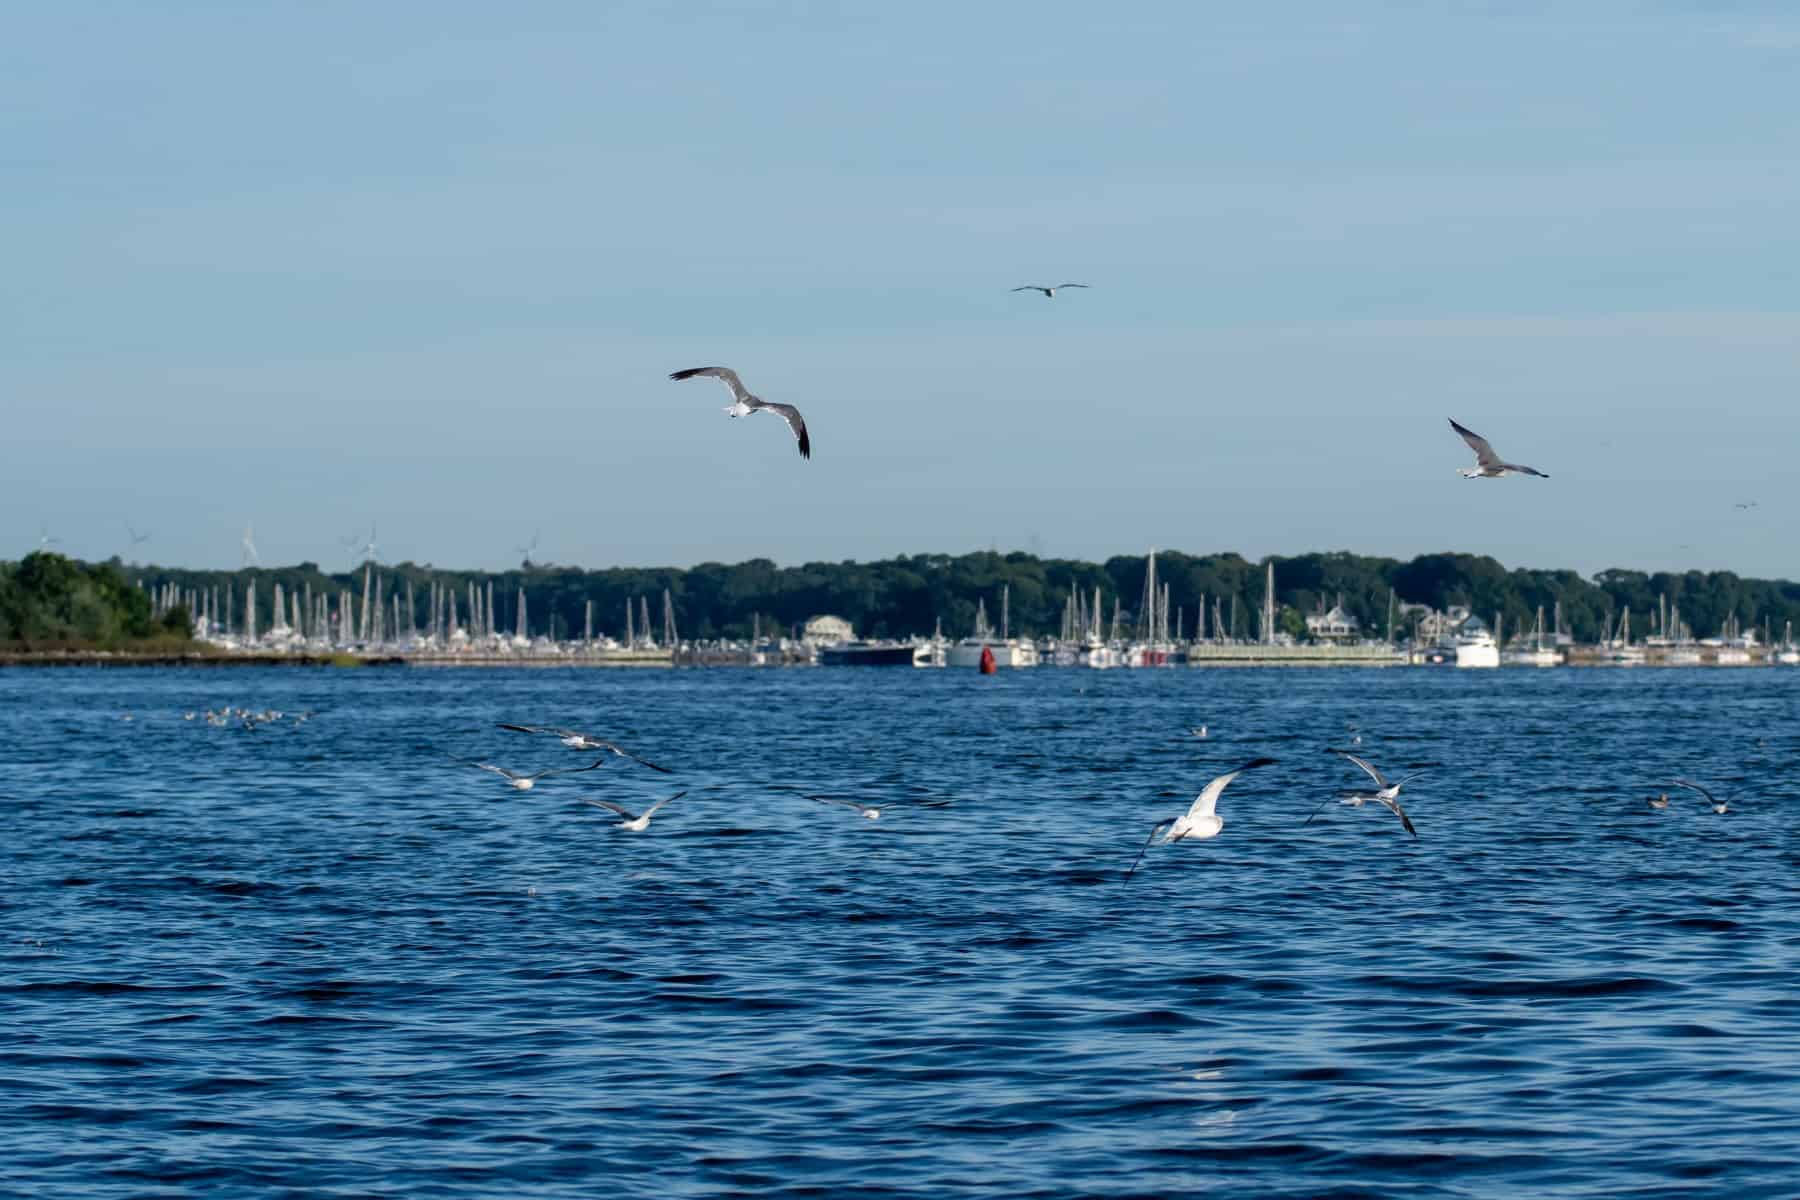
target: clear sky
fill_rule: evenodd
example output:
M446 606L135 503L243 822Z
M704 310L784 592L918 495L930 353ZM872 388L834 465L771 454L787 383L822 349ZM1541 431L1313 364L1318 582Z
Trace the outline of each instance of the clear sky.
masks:
M0 557L18 557L47 534L84 558L128 551L127 523L150 535L136 557L195 566L236 566L248 522L264 561L350 565L345 539L375 523L383 558L495 568L538 533L538 559L589 565L860 558L993 547L1090 558L1145 549L1491 553L1510 565L1700 567L1796 577L1800 425L1800 18L1789 5L1621 3L950 4L71 3L14 7L0 44ZM816 448L808 464L773 417L729 421L717 382L669 383L672 369L731 364L761 396L802 407ZM1552 478L1465 482L1451 415ZM1050 302L1015 284L1088 282Z

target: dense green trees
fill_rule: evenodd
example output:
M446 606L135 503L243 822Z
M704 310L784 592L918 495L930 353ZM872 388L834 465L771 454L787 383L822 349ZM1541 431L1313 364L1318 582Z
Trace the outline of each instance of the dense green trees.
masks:
M452 588L466 621L468 584L492 581L500 626L512 629L518 589L524 586L532 630L580 637L586 602L594 602L596 632L622 633L626 601L648 596L654 628L660 632L662 590L670 589L683 637L746 637L757 619L766 632L787 631L815 614L836 613L870 636L929 633L940 618L946 632L960 637L972 626L978 599L997 623L1001 587L1010 584L1013 631L1054 634L1072 588L1089 600L1098 586L1107 618L1118 596L1130 621L1142 595L1146 558L1126 555L1095 563L985 552L962 555L913 555L875 562L810 563L786 568L761 559L730 565L710 561L690 568L614 568L591 570L540 564L495 574L440 570L409 564L380 568L387 596L411 591L415 623L425 624L432 581ZM1654 574L1612 569L1588 580L1571 571L1508 570L1493 558L1455 553L1428 554L1406 561L1333 552L1274 559L1281 627L1296 630L1304 614L1339 600L1376 637L1386 633L1389 594L1438 609L1465 604L1490 622L1498 614L1510 631L1528 625L1540 605L1548 612L1560 601L1566 623L1578 639L1591 640L1629 604L1638 636L1645 633L1660 595L1679 607L1698 636L1714 634L1733 613L1744 625L1767 622L1778 637L1786 620L1800 621L1800 584L1746 579L1727 572ZM1228 621L1236 598L1238 634L1250 636L1263 603L1264 565L1233 554L1195 555L1162 551L1157 569L1191 634L1201 596L1217 600ZM182 588L232 587L241 621L244 585L254 577L264 614L275 581L288 590L361 591L361 570L331 576L307 562L296 567L215 573L145 569L133 572L148 586L172 581Z
M24 645L53 645L119 647L154 637L184 641L189 637L188 621L181 615L173 623L153 621L149 596L126 577L115 563L85 564L56 554L33 553L17 563L0 563L0 643Z

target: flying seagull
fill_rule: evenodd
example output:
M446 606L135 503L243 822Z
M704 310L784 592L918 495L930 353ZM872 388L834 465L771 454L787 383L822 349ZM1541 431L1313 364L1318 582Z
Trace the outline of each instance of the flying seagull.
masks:
M1327 747L1328 752L1336 754L1355 764L1371 776L1377 787L1376 792L1349 792L1342 795L1343 803L1358 807L1367 802L1379 803L1395 814L1406 831L1416 837L1416 831L1407 815L1397 802L1402 786L1426 772L1420 771L1392 783L1367 760L1351 752ZM1309 824L1330 801L1322 802L1304 824Z
M1477 457L1477 466L1473 468L1459 468L1457 472L1466 478L1497 478L1512 474L1522 474L1548 478L1546 474L1530 467L1503 462L1495 453L1487 440L1451 419L1450 423L1453 428L1474 451Z
M672 380L680 381L702 376L716 378L724 382L734 396L734 404L723 410L733 417L749 415L758 411L769 411L783 418L797 438L799 451L802 457L810 460L810 441L805 423L799 411L791 405L766 402L748 391L735 371L729 368L715 366L680 370L669 375Z
M497 726L502 729L532 734L546 734L558 737L563 745L574 750L603 750L617 756L624 757L661 773L673 773L671 769L660 766L624 750L615 744L580 732L559 728L526 726L501 723Z
M1261 757L1252 760L1228 773L1219 776L1209 782L1183 816L1166 819L1155 825L1131 867L1124 875L1128 880L1158 835L1166 832L1164 845L1187 838L1204 839L1217 836L1223 828L1223 820L1214 812L1220 795L1237 776L1245 771L1275 764L1277 759Z
M1041 292L1047 298L1054 298L1055 293L1059 290L1067 288L1086 288L1090 285L1070 282L1050 286L1038 285L1024 285L1010 290L1016 292L1029 290Z
M618 827L633 832L641 832L646 829L651 818L663 807L687 794L685 790L656 802L642 813L635 815L623 807L611 801L588 799L584 803L612 811L625 819L618 823Z
M1703 796L1707 804L1715 814L1724 814L1729 811L1728 800L1721 800L1716 798L1708 791L1696 783L1683 779L1674 779L1672 783L1696 792Z
M855 809L865 818L873 820L880 818L881 811L878 807L867 805L848 799L824 795L810 794L803 798L829 804L835 804Z
M452 756L452 760L465 765L474 766L503 776L508 782L509 786L517 790L524 791L532 789L537 780L561 774L589 771L603 766L605 760L598 760L586 767L574 768L548 769L528 774L519 773L503 767L479 761L458 759Z

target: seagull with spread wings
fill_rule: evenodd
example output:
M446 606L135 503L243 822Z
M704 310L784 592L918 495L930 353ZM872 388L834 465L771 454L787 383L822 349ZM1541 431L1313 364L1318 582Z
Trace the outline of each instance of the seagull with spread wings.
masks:
M1711 811L1717 814L1726 814L1729 810L1729 801L1716 798L1711 792L1698 784L1687 780L1678 778L1671 781L1675 784L1698 793L1703 797Z
M597 760L588 766L576 768L548 769L528 774L513 771L504 767L475 760L458 759L451 755L452 760L463 765L472 766L498 774L506 779L510 787L520 791L527 791L533 788L537 780L566 773L578 773L596 769L604 765L605 760Z
M663 807L687 794L686 790L657 801L641 814L634 814L616 803L604 800L586 799L584 803L611 811L623 818L618 824L619 828L634 832L641 832L646 829L653 815Z
M1124 875L1128 880L1160 833L1164 835L1164 845L1188 838L1205 839L1216 836L1221 832L1224 822L1216 813L1216 805L1224 789L1243 772L1277 763L1273 758L1259 757L1209 782L1183 816L1163 820L1155 825L1131 867Z
M1327 752L1337 754L1358 766L1374 780L1377 790L1373 792L1345 792L1341 797L1343 803L1358 807L1367 802L1379 803L1397 816L1408 833L1417 837L1416 831L1407 815L1397 802L1402 786L1426 772L1416 772L1397 781L1390 781L1370 762L1358 755L1339 749L1327 748ZM1304 824L1310 824L1330 800L1321 803Z
M1079 288L1086 289L1089 285L1070 282L1053 285L1024 285L1010 290L1013 292L1017 292L1030 290L1040 292L1047 298L1054 298L1056 291L1068 288Z
M1506 462L1500 459L1486 439L1451 419L1449 423L1477 455L1477 464L1476 468L1459 468L1457 472L1466 478L1498 478L1511 474L1520 474L1548 478L1547 474L1530 467Z
M735 371L726 367L713 366L680 370L672 373L670 379L680 381L698 377L711 377L723 381L734 397L734 403L723 411L734 418L749 415L759 411L767 411L782 417L796 437L801 456L810 460L810 440L805 423L798 409L790 405L767 402L748 391Z
M626 758L662 773L673 773L671 769L656 764L624 750L615 744L580 732L561 728L527 726L512 724L498 723L500 729L531 734L545 734L558 737L564 746L577 751L603 750L617 756Z

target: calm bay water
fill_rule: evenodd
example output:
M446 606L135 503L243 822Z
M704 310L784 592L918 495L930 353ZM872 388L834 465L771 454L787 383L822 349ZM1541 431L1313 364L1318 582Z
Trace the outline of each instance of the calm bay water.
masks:
M0 671L0 762L8 782L0 872L0 1187L14 1194L394 1195L1259 1196L1800 1195L1799 671L1228 671L963 673L896 671L337 671L241 670ZM592 760L493 722L563 723L605 735L679 772L665 777L621 761L520 794L446 754L532 769ZM1231 785L1219 839L1154 849L1127 885L1120 878L1155 820L1180 813L1210 776L1264 753L1281 761ZM1403 795L1419 839L1379 808L1313 807L1361 775L1322 748L1345 743L1350 724L1378 765L1438 764ZM1718 817L1685 792L1658 813L1644 799L1674 774L1732 793L1734 812ZM291 714L254 732L181 718L223 704ZM641 806L688 787L639 835L581 798ZM878 822L779 789L834 790L884 808Z

